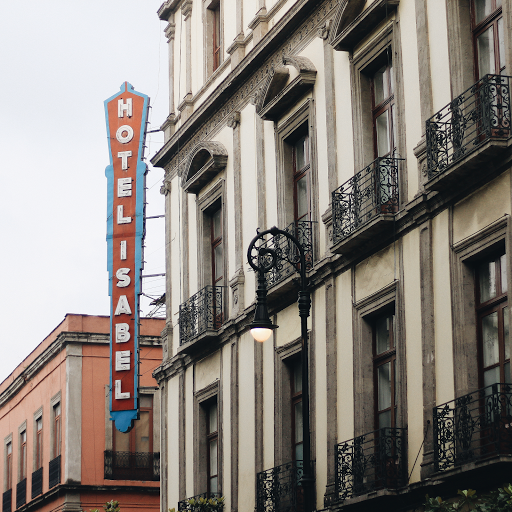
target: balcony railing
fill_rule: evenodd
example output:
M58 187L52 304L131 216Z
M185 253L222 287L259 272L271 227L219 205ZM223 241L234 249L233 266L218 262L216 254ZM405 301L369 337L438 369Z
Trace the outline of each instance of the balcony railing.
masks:
M12 489L9 489L3 493L2 506L2 512L11 512L12 508Z
M436 471L444 471L466 463L480 460L499 455L512 455L512 384L495 384L476 391L434 408L433 412L434 432L434 463Z
M426 122L427 161L428 179L433 179L449 167L475 150L482 144L490 139L501 139L509 137L511 116L510 107L509 77L498 75L485 75L485 76L438 112Z
M399 428L382 428L377 430L336 445L335 467L336 475L336 496L340 501L381 489L399 489L407 484L407 429Z
M49 462L49 489L55 486L61 482L61 457L60 455L55 458Z
M202 493L197 495L178 502L178 512L193 510L189 502L191 499L197 500L201 498L209 499L212 498L219 498L221 497L221 493L209 492L205 492L207 493Z
M27 491L26 493L27 485L27 479L25 478L16 484L16 508L19 508L26 504L26 497Z
M158 481L160 478L160 452L120 452L108 450L104 452L104 478L112 480Z
M380 157L356 174L332 193L333 246L339 243L355 231L381 214L393 214L398 211L399 203L398 170L398 163L401 159L389 157Z
M300 258L299 253L295 245L285 236L277 234L266 241L262 246L274 250L277 256L275 265L270 271L265 274L267 286L269 289L297 272L297 268ZM295 237L299 242L304 250L306 263L306 271L310 271L313 266L313 221L296 221L288 225L284 230Z
M218 330L224 321L225 312L224 311L225 287L208 285L204 288L192 296L184 303L180 305L179 312L180 338L180 345L191 341L208 330Z
M43 468L41 467L32 473L31 497L33 499L39 495L42 494L43 480Z
M257 474L257 483L256 512L302 512L304 508L304 503L303 490L300 482L303 472L303 462L299 460L275 467L261 472Z

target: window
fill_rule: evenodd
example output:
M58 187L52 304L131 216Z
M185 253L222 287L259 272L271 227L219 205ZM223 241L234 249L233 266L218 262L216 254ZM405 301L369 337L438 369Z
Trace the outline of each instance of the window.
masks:
M12 441L9 441L6 445L6 490L12 489Z
M53 458L60 456L61 452L61 403L59 402L53 406Z
M291 144L292 148L293 187L294 197L294 221L309 221L311 216L310 199L310 153L309 136L307 132L307 124L299 131L306 131L306 133L301 135Z
M111 424L114 431L114 452L151 453L153 450L153 397L150 395L141 395L139 398L139 419L134 422L134 426L129 432L123 433L116 429L114 423Z
M212 285L217 286L223 286L224 282L223 280L224 276L224 263L222 237L222 211L220 205L211 215L211 252L212 274Z
M220 45L221 38L220 9L220 2L215 7L211 8L212 14L212 22L213 26L212 34L213 62L213 72L219 67L221 62Z
M374 377L375 423L375 429L390 427L395 429L397 417L396 392L396 350L395 327L395 317L394 313L387 313L376 318L373 327L373 355Z
M208 456L207 459L207 489L208 493L218 493L218 411L216 400L210 402L206 405L207 425L206 434L208 450L207 451Z
M473 38L475 61L475 72L477 81L486 74L501 74L505 68L504 33L501 0L472 0L472 14Z
M394 153L395 148L394 119L394 94L393 71L392 65L388 58L388 62L378 69L371 77L372 113L373 125L373 136L374 158L381 157Z
M21 432L19 437L20 445L20 460L19 464L20 472L19 479L20 481L26 478L27 474L27 436L26 429Z
M220 0L214 0L205 8L204 14L206 23L205 38L206 68L206 75L209 76L219 68L223 61L222 56L222 21L221 4Z
M43 427L42 416L36 419L36 426L35 449L35 470L42 468L43 462Z
M292 443L292 453L295 461L303 460L303 422L302 399L302 372L301 357L294 359L291 366L290 377L291 401L292 433L291 437Z
M487 258L478 264L476 270L477 276L476 280L477 290L476 307L480 360L479 376L480 380L480 387L485 387L498 383L510 383L510 346L508 342L509 334L509 320L507 296L507 270L505 253L501 255Z

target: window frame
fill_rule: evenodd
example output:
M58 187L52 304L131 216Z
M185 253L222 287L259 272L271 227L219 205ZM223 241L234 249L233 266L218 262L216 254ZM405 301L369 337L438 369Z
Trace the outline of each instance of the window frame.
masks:
M18 481L19 483L27 477L27 426L26 421L19 427L18 431L19 449L18 448L19 455L18 464L19 468Z
M203 24L205 28L203 36L205 57L205 75L207 79L218 70L222 65L224 61L223 56L223 4L222 0L213 0L208 3L203 0Z
M34 414L34 443L33 472L43 467L43 435L44 429L42 409ZM39 420L41 423L41 427L42 428L38 429L38 424Z
M213 492L217 493L219 488L219 463L219 421L217 397L216 396L202 404L202 407L206 408L206 432L205 430L207 449L207 461L206 465L207 471L207 492L209 493ZM212 445L215 441L217 443L216 450L216 457L217 461L215 474L212 474L211 469L212 464L211 463ZM210 424L210 411L214 406L216 410L217 420L216 430L212 432L212 428ZM212 490L211 486L213 478L217 478L217 486L216 490Z
M13 487L13 436L11 432L4 440L4 453L5 461L4 482L4 486L5 492L11 490Z

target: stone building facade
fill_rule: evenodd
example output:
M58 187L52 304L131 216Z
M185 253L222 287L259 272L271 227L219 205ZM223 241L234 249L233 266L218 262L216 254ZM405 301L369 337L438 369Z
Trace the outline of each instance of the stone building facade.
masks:
M227 511L301 511L301 449L300 326L297 307L297 273L289 263L267 275L268 299L273 322L279 326L268 341L258 345L249 332L255 305L256 276L247 263L247 249L256 232L275 225L297 235L306 252L312 309L309 325L310 431L315 473L315 508L405 510L419 506L427 492L450 495L462 485L484 488L495 483L512 462L509 315L511 216L510 86L512 1L508 0L167 0L159 10L169 44L170 114L162 127L166 142L151 162L165 170L167 269L167 323L163 340L163 363L155 374L162 392L162 512L170 507L187 508L187 498L206 493L225 495ZM267 243L290 255L291 249L275 238Z

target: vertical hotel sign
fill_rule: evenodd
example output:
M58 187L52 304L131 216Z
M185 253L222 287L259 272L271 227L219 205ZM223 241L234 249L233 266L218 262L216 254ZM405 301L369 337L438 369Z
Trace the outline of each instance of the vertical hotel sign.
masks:
M110 315L110 413L117 429L126 433L138 417L139 299L141 291L141 278L144 229L145 179L148 166L142 161L149 99L146 95L136 92L129 83L125 81L119 93L104 101L111 164L105 170L108 184L107 231L109 286L109 294L111 298Z

